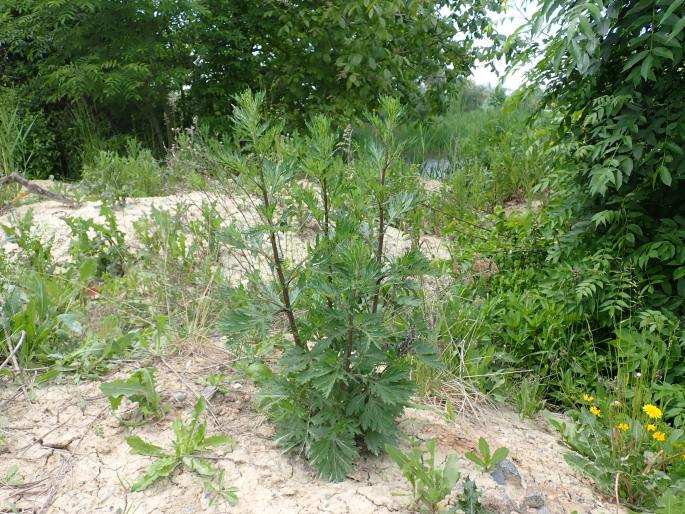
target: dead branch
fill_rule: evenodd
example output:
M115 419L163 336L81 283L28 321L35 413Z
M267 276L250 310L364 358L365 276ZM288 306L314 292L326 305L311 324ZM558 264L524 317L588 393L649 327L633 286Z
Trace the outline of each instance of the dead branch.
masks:
M0 178L0 186L11 182L16 183L22 186L31 193L37 194L70 206L71 207L77 207L77 202L70 198L64 195L50 191L24 178L16 173L12 173L8 175Z

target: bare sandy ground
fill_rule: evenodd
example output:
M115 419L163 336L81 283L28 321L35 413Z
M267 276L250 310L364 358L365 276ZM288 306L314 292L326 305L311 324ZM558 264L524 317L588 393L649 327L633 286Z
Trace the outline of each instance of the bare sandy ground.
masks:
M340 484L320 481L300 457L282 454L272 441L273 427L256 409L253 387L231 371L229 356L218 342L185 348L180 354L140 364L157 366L160 393L172 409L165 420L139 427L126 427L110 414L109 405L95 382L38 387L26 397L17 392L17 385L0 385L3 423L9 450L0 456L0 477L13 464L18 464L24 485L0 488L0 509L13 505L22 512L73 513L77 512L108 513L120 512L161 513L227 512L238 513L312 513L350 514L411 512L408 485L390 458L367 456L360 459L356 471ZM477 470L471 462L460 457L461 477L471 476L483 492L483 503L496 512L611 513L616 509L601 500L588 481L565 464L557 436L540 420L521 420L508 408L483 408L479 415L463 415L450 422L435 409L408 409L400 422L403 433L425 439L438 438L439 458L475 449L481 435L494 447L506 446L521 475L522 485L497 485L490 476ZM126 487L140 477L152 459L131 454L124 439L133 433L164 447L172 446L171 420L176 416L187 417L203 387L194 381L218 370L229 376L228 394L213 395L210 411L206 413L209 434L227 433L236 440L231 449L218 450L216 464L225 469L226 483L239 487L239 504L232 508L220 500L212 504L199 476L182 471L142 492L132 493ZM546 510L528 508L522 503L527 496L538 493L544 496ZM126 375L123 369L113 377Z

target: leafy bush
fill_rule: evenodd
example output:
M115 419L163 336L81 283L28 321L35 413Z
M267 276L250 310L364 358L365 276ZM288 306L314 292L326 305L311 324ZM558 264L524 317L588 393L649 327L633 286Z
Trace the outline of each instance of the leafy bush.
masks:
M15 172L30 178L47 178L52 171L53 163L57 153L55 145L54 136L48 127L47 118L43 112L32 109L19 90L0 88L0 176Z
M83 180L93 191L109 197L118 203L124 203L126 197L155 196L170 188L170 178L154 157L150 150L143 148L139 142L134 139L129 139L126 144L125 151L123 156L109 150L102 150L94 157L93 162L84 164L82 175Z
M46 275L32 271L27 271L16 277L16 280L4 285L0 301L0 355L6 356L10 353L9 346L15 347L22 340L22 344L16 354L19 364L24 365L34 362L51 363L73 347L83 334L82 315L78 309L77 299L80 294L80 287L61 277Z
M362 447L377 455L389 443L394 443L397 431L396 421L414 390L405 353L422 348L413 328L419 321L416 310L421 294L414 278L427 271L426 261L416 249L394 258L387 257L384 240L387 227L418 204L416 194L404 189L407 179L395 133L403 113L397 101L384 99L382 112L369 118L377 133L377 140L362 149L357 157L346 162L336 150L337 138L325 117L315 117L309 124L309 135L303 140L284 138L281 125L268 121L261 115L263 95L247 93L238 97L234 112L236 152L223 146L218 155L238 188L252 197L259 220L254 227L228 226L223 235L225 242L241 251L250 252L272 272L273 282L263 284L258 268L248 275L247 283L233 289L228 296L228 313L222 323L223 331L234 341L259 341L268 331L274 319L283 314L292 339L274 373L264 373L261 379L261 405L277 423L277 440L285 449L302 453L325 479L343 480ZM289 194L296 190L304 199L308 214L317 226L317 236L299 263L291 262L292 256L283 253L282 244L288 231L299 228L295 211L287 207Z
M124 274L128 257L128 250L124 238L124 234L119 230L116 217L112 208L103 204L100 210L100 214L104 219L104 223L99 223L91 219L69 217L63 218L72 231L72 240L69 248L69 252L75 264L79 265L91 258L96 264L96 276L101 277L106 274L112 276L119 276Z

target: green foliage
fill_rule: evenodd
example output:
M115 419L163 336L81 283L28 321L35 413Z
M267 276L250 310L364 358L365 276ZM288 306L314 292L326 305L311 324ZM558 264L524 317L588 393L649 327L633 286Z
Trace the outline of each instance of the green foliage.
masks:
M3 293L0 299L0 354L3 358L9 355L11 345L14 349L20 342L23 342L15 355L22 367L34 362L51 363L75 344L83 334L82 316L78 309L77 300L80 294L79 286L64 277L46 275L29 269L3 285Z
M536 377L526 377L517 384L515 397L516 409L522 418L531 417L544 408L545 403L544 396L544 387L540 378Z
M684 33L680 22L685 16L685 5L681 2L658 0L638 2L612 2L605 9L600 2L579 2L571 8L555 0L547 0L535 17L533 26L543 31L549 22L560 28L533 74L533 80L548 84L544 100L554 105L558 135L552 153L555 171L549 182L554 194L557 222L565 232L554 255L556 259L609 255L615 259L607 267L613 272L627 266L635 283L633 290L640 293L640 304L646 308L669 310L682 317L685 303L685 234L683 230L685 169L685 110L679 93L685 86L685 77L682 72ZM588 296L599 297L599 291L590 288Z
M92 162L85 162L82 175L84 183L94 192L101 194L105 198L111 198L114 202L124 204L127 197L151 196L158 195L170 187L169 178L165 171L155 159L150 151L142 147L138 140L128 139L126 145L123 156L113 151L102 150L94 156Z
M481 493L478 490L475 482L468 477L467 477L464 482L463 492L458 496L456 505L451 512L459 512L458 508L465 514L490 514L490 511L481 505L480 500Z
M593 478L602 489L613 495L617 494L623 502L634 508L653 509L659 504L659 499L671 485L685 486L685 437L682 428L670 424L662 419L662 411L651 404L645 405L642 410L635 410L631 404L606 396L596 397L585 394L577 409L569 411L574 423L567 424L549 417L550 422L561 434L564 440L575 452L564 455L568 462Z
M341 481L351 469L360 447L377 454L397 437L396 421L413 392L406 352L424 347L411 325L421 323L416 310L421 295L415 278L427 272L426 259L415 249L393 258L387 256L384 243L387 227L417 205L416 194L404 187L410 183L395 134L403 113L397 100L382 99L383 111L369 118L378 138L347 163L336 150L338 140L325 117L315 117L310 123L307 138L286 140L281 133L282 127L261 116L263 95L241 94L234 112L236 152L225 147L217 149L217 158L224 163L237 188L252 196L259 222L246 228L230 226L222 233L226 244L268 262L272 281L264 283L257 268L247 275L247 283L227 292L227 313L221 324L224 333L236 344L262 340L278 313L284 316L293 343L287 345L275 373L265 375L261 382L260 402L278 426L277 441L287 450L301 452L323 477ZM291 197L302 198L304 212L319 226L316 239L299 262L292 262L293 255L284 253L282 245L289 232L300 227L294 207L281 209ZM315 185L318 195L307 185L297 186L301 178Z
M415 504L428 508L431 513L438 512L439 504L450 495L460 476L458 469L458 460L456 455L448 455L442 469L436 464L435 454L437 445L436 440L432 439L425 444L425 449L421 448L417 441L413 442L409 451L405 453L398 448L387 444L385 450L401 469L403 474L411 485L413 497Z
M156 459L141 478L133 484L132 491L142 491L160 479L168 477L180 466L201 476L208 490L220 496L230 504L235 505L238 500L236 487L224 487L224 472L204 456L202 452L212 448L228 445L233 442L229 436L223 435L206 436L206 423L199 420L206 407L205 399L200 398L195 405L191 418L188 423L184 423L180 418L176 418L173 423L174 438L172 453L159 446L146 442L138 436L131 436L127 438L127 442L131 449L132 453L152 457Z
M69 252L75 264L80 266L89 265L95 266L95 276L100 277L106 274L112 276L119 276L124 274L129 256L123 233L119 230L115 214L112 208L103 204L100 210L100 214L104 219L104 223L99 223L92 219L69 217L63 218L72 231L72 240L69 248Z
M24 483L24 477L19 473L19 464L11 464L6 472L4 476L0 477L0 486L5 487L10 487L19 486Z
M376 106L380 94L399 96L421 116L442 108L463 77L467 76L476 59L495 52L496 48L483 48L479 42L486 37L500 43L489 17L503 8L502 0L396 0L381 2L340 0L324 3L309 0L291 3L270 0L262 4L236 0L130 0L121 5L103 0L17 0L0 6L0 37L4 50L0 59L0 87L16 88L40 119L39 136L28 145L37 157L36 170L45 175L46 158L58 147L61 158L52 160L57 173L77 175L79 164L93 149L73 106L92 114L101 141L126 135L136 137L158 157L172 144L174 127L189 126L196 115L215 129L227 129L226 109L232 96L248 87L267 88L270 102L283 115L301 125L309 112L360 113ZM50 129L44 138L44 126Z
M23 95L21 89L6 89L0 88L0 159L0 176L14 171L30 178L47 178L54 169L54 162L58 155L55 143L55 137L50 128L46 114L41 110L31 105Z
M465 453L465 457L481 467L484 472L490 472L501 462L508 456L509 450L504 447L497 448L492 454L489 445L483 437L479 437L479 453L469 452Z
M11 225L0 224L0 228L4 231L8 241L17 245L21 252L21 259L24 265L31 269L46 273L52 273L54 266L52 255L52 239L44 241L36 231L33 222L34 211L30 207L20 219L14 218Z
M13 172L20 173L24 173L32 156L32 152L28 144L28 138L33 125L33 120L25 118L20 112L19 107L3 100L0 104L0 177L8 175Z
M102 392L109 400L113 412L116 412L124 398L138 405L138 410L144 419L151 418L163 418L168 409L163 403L156 389L155 374L155 368L143 368L134 372L125 380L120 379L107 382L101 384L100 388Z

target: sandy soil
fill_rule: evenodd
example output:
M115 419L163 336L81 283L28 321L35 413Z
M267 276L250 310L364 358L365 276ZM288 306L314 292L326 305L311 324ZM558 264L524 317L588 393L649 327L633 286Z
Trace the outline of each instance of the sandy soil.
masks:
M159 391L172 408L165 420L139 427L126 427L110 414L108 401L101 395L98 383L52 385L33 389L26 398L12 384L0 385L3 423L9 450L0 456L0 477L13 464L18 464L24 485L0 488L0 510L12 504L25 512L71 513L78 512L107 513L120 512L161 513L225 512L246 513L374 513L413 512L409 505L408 486L390 458L363 457L353 475L341 483L321 482L301 458L282 454L272 441L273 429L255 407L253 388L231 371L229 357L218 342L187 349L162 361L139 363L158 367ZM471 462L460 457L462 476L471 476L483 491L483 502L497 513L512 512L590 513L615 512L615 508L601 501L587 480L572 470L562 459L562 449L555 434L540 420L522 420L507 408L483 408L479 416L463 415L450 422L435 409L407 409L401 423L403 433L425 439L438 438L440 458L474 449L481 435L494 446L507 446L522 478L521 485L498 486L489 475L479 472ZM124 438L134 433L149 441L167 447L172 443L171 420L176 416L187 417L203 387L194 381L218 370L228 374L229 394L218 393L211 399L211 411L207 413L209 433L227 433L236 440L231 450L217 452L217 464L225 469L227 483L239 487L239 504L233 508L220 501L212 504L199 477L187 471L180 472L142 492L132 493L125 487L141 475L152 459L130 454ZM527 496L538 493L544 495L547 510L526 508L522 503ZM111 378L126 374L121 370Z
M0 484L0 510L48 513L185 513L204 512L330 514L411 512L408 485L390 458L361 457L355 472L342 483L319 482L312 471L298 456L283 455L272 441L273 427L256 409L253 387L233 372L230 357L219 340L202 344L188 343L178 353L157 361L139 362L137 366L155 365L158 369L159 391L172 408L165 420L139 427L124 426L112 415L97 382L54 384L36 387L23 394L16 384L0 381L0 427L7 441L7 451L0 455L0 481L10 467L17 464L24 483L12 486ZM471 476L483 492L483 503L497 513L591 513L616 512L616 507L602 501L589 481L564 463L560 441L543 420L521 420L508 407L482 407L477 414L464 414L449 422L436 408L408 409L400 422L403 433L424 439L438 439L440 460L450 453L458 453L463 477ZM176 416L187 417L203 387L195 381L215 371L224 371L231 382L228 395L216 393L207 416L210 433L227 433L236 440L231 450L217 452L216 464L225 469L226 483L239 487L240 504L232 508L220 501L212 504L200 478L189 472L179 472L143 492L131 493L128 486L141 475L152 459L130 454L125 438L132 433L169 448L172 440L171 420ZM70 233L63 216L98 218L99 202L86 202L75 210L50 201L17 207L12 215L19 216L32 207L39 230L54 238L53 254L59 258L67 255ZM474 450L481 435L494 447L506 446L521 475L521 484L501 486L462 457L465 451ZM215 199L202 192L176 196L132 199L116 215L129 243L136 245L131 224L155 207L170 209L181 202L191 215L197 215L202 201ZM255 222L245 215L249 208L241 198L223 198L220 205L224 216L245 225ZM427 236L421 242L430 258L449 258L449 251L439 238ZM388 238L389 254L401 253L411 245L407 237L392 228ZM307 243L307 235L281 241L292 259L302 256ZM544 496L544 508L530 509L524 500L532 495ZM242 262L227 262L239 275ZM125 375L131 368L123 368L108 379ZM11 223L11 216L5 215L0 223Z

